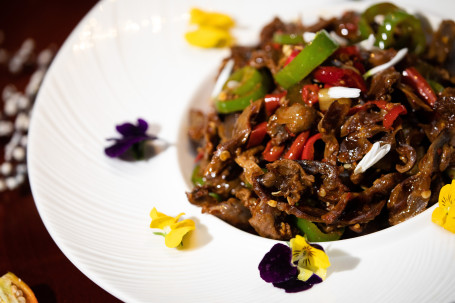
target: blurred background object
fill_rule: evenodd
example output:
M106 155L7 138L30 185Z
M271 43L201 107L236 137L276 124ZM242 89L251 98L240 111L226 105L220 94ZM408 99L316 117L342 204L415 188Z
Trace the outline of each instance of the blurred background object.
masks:
M84 275L66 258L53 241L42 222L33 200L27 176L26 158L28 129L35 98L42 80L55 55L73 29L98 1L92 0L69 1L65 0L22 0L18 1L0 1L0 276L9 271L14 272L30 286L39 302L118 302L118 300L99 287Z

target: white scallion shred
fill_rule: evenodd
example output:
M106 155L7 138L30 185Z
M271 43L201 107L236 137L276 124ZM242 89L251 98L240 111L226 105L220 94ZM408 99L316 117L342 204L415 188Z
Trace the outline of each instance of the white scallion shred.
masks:
M234 66L234 60L230 59L225 65L221 72L220 73L211 94L212 98L214 98L218 96L222 90L224 84L228 79L231 74L232 71Z
M309 43L313 41L316 35L316 33L312 32L304 32L303 34L303 38L306 43Z
M340 36L333 31L332 30L329 34L332 39L333 40L337 43L342 46L344 46L348 44L348 40L347 40L344 38Z
M354 173L355 174L363 173L364 172L369 168L375 164L381 159L389 152L391 148L391 144L385 144L381 146L379 142L375 142L370 150L362 159L355 168Z
M381 65L375 67L366 72L363 77L366 79L367 78L394 65L403 59L406 55L408 51L408 49L406 48L402 48L404 49L399 50L395 56L389 61Z
M328 93L329 97L334 99L345 98L358 98L360 95L361 90L357 88L353 88L337 86L335 86L329 88Z
M358 43L361 48L365 50L370 51L374 49L375 47L374 45L376 41L375 35L371 34L370 34L368 38L364 40L363 40Z

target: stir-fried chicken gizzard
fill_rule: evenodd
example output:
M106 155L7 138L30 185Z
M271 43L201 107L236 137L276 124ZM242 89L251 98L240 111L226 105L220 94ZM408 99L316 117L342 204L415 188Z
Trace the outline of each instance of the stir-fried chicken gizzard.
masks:
M452 48L455 37L455 22L445 19L433 30L427 22L390 3L379 3L362 12L346 11L339 17L319 20L316 24L286 23L277 18L263 28L258 46L252 47L233 46L231 55L223 61L220 71L230 64L233 68L209 111L191 110L190 115L189 136L196 148L196 166L191 177L195 187L187 195L189 202L203 208L202 212L212 214L241 229L268 238L286 240L302 233L313 241L335 240L363 235L398 224L422 212L437 201L440 188L451 180L455 167L455 79L449 71Z

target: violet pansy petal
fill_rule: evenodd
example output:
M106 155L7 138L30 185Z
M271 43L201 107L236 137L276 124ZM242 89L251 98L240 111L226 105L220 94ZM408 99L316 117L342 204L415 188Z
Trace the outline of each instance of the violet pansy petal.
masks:
M322 281L323 283L323 279L317 275L315 274L314 274L306 281L305 282L312 285L321 283Z
M138 118L137 123L138 121L138 125L137 127L139 132L143 134L147 131L148 127L148 123L144 120L140 118Z
M106 155L113 158L121 156L123 154L136 143L140 142L148 138L145 136L141 136L139 137L138 137L118 139L114 140L116 141L112 146L105 148L105 151Z
M283 282L294 278L295 280L298 273L298 269L291 264L292 253L291 249L287 246L280 243L276 243L272 248L264 257L261 261L258 267L260 274L261 278L265 281L271 283L278 283Z
M310 246L311 246L315 248L325 252L322 246L318 244L310 243L309 242Z
M110 157L113 158L119 157L120 156L126 152L131 146L130 144L126 144L116 143L111 146L106 148L105 149L105 154Z
M123 136L130 136L136 134L137 127L131 123L127 122L122 124L116 125L116 130Z
M311 288L314 285L307 282L301 281L296 278L294 279L290 279L290 280L279 283L273 283L274 286L278 288L284 289L286 293L294 293L307 290Z

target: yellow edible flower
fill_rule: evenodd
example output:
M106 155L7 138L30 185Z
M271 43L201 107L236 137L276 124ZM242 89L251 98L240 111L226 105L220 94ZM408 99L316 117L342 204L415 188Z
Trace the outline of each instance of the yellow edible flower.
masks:
M185 34L186 41L192 45L205 48L220 47L225 47L231 45L234 40L229 31L235 24L234 20L228 15L216 12L208 12L195 8L190 11L190 24L194 24L198 26L198 28Z
M323 281L326 277L327 269L330 265L329 259L326 253L321 249L314 247L308 243L304 237L297 235L296 237L290 240L290 246L292 250L292 261L295 265L296 261L299 272L298 279L304 281L306 281L314 274L318 275Z
M164 231L161 233L155 233L165 237L165 245L170 248L174 248L181 244L184 236L189 232L195 229L195 224L193 220L187 219L178 222L179 218L185 213L181 213L175 217L170 217L163 213L158 212L155 207L154 207L150 213L151 220L150 228L162 229Z
M433 211L432 216L432 221L437 224L454 233L455 233L455 180L452 180L452 183L446 185L441 188L439 195L438 203L439 203L438 207Z
M228 15L216 12L207 12L197 8L192 8L190 12L190 23L202 26L214 27L227 30L234 26L235 24L234 20Z

